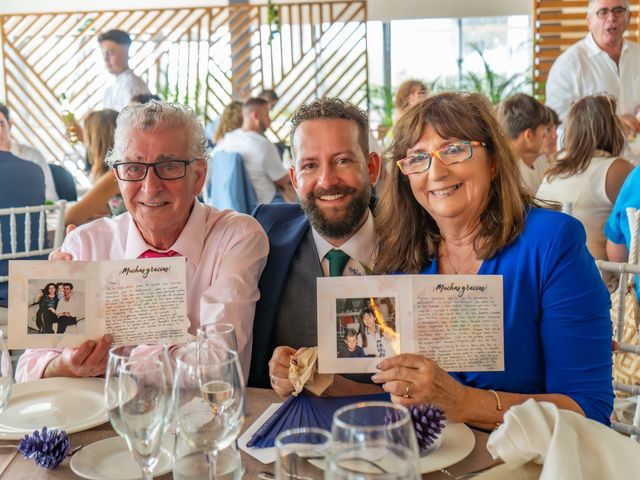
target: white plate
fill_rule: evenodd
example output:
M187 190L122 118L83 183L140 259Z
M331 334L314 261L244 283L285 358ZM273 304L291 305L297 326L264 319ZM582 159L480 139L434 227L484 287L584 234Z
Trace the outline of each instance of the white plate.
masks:
M120 437L113 437L93 443L83 448L71 458L70 466L75 475L91 480L136 480L141 479L141 469L128 449L125 440ZM154 477L163 475L172 471L172 462L170 453L163 448L158 463L154 471Z
M45 426L65 431L69 434L91 428L106 422L108 418L103 398L104 380L96 378L67 378L59 377L20 383L13 385L11 396L4 410L0 415L0 439L17 440Z
M432 472L452 465L467 457L471 452L475 445L475 436L469 427L462 423L449 423L443 431L442 438L442 443L438 449L420 459L420 472L423 474Z
M475 446L475 436L469 427L462 423L453 423L447 425L443 432L442 443L438 449L420 459L420 473L429 473L452 465L460 461L469 455ZM252 456L264 464L275 462L277 454L276 448L250 448L245 445L254 433L274 414L281 404L272 404L263 413L238 439L240 449ZM321 465L316 465L321 469Z

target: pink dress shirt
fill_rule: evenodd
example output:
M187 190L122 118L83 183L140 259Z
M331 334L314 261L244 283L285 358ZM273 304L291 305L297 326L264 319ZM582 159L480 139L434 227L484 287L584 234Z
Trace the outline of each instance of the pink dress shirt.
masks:
M256 220L249 216L229 210L219 211L196 200L190 216L180 236L170 248L186 258L187 286L187 314L190 322L189 333L195 334L199 325L227 321L235 326L241 365L246 379L249 372L255 304L259 298L258 281L266 262L269 247L267 236ZM135 259L152 247L145 242L130 215L126 213L115 218L102 218L79 227L67 236L62 246L62 251L71 253L75 260ZM19 360L16 371L16 381L21 382L41 378L48 363L61 353L62 349L32 349L26 351ZM143 348L154 349L158 347L149 346Z

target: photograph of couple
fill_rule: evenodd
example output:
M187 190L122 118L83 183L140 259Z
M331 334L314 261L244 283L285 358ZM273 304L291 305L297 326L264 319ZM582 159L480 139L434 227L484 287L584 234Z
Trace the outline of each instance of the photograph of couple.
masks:
M47 334L82 333L85 315L84 300L84 282L55 281L29 280L29 298L33 299L29 305L28 334Z

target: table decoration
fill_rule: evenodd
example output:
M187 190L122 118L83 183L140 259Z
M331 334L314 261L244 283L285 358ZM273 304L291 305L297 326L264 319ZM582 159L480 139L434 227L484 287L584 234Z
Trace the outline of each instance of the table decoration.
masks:
M446 417L444 413L438 406L430 404L420 404L411 406L409 410L411 415L415 430L419 449L421 456L432 452L440 446L442 439L441 434L445 426Z
M45 426L41 431L35 430L32 435L27 435L21 440L18 447L20 452L24 458L34 459L35 463L44 468L51 469L55 469L71 452L69 439L64 430L60 431L56 429L49 429Z

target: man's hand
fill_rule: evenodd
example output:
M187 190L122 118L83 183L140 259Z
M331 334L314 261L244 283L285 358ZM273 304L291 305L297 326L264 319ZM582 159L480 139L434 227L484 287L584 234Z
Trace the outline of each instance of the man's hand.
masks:
M624 114L619 116L619 118L623 126L625 131L629 134L637 134L640 130L640 124L635 116L628 114Z
M275 349L271 359L268 364L269 366L269 372L272 389L279 395L285 397L295 390L288 377L290 364L292 359L297 353L296 349L286 346L280 346Z
M108 356L108 352L112 342L112 336L108 334L101 337L97 343L93 340L89 340L83 343L77 348L69 348L64 350L63 353L49 363L44 372L43 378L54 377L92 377L101 375L105 373Z
M71 261L74 259L70 253L62 252L60 248L54 250L49 254L48 259L50 261L57 261L62 260L67 261ZM77 228L74 224L69 224L66 229L66 236L75 229Z

